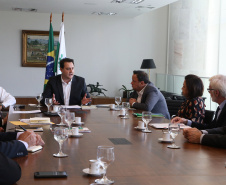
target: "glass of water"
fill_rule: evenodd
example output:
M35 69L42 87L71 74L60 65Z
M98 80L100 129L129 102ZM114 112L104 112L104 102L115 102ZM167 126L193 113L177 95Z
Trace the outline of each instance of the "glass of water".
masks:
M54 138L59 144L59 152L57 154L53 154L54 157L67 157L68 155L62 152L62 147L63 143L68 137L68 128L62 127L56 127L54 131Z
M121 97L117 96L115 98L115 102L117 105L118 110L119 108L119 106L121 102Z
M110 146L98 146L97 151L97 159L104 170L103 178L101 179L97 179L94 181L98 184L110 184L114 183L114 181L107 178L106 173L108 166L114 162L115 158L114 151L114 147Z
M179 134L180 130L180 124L177 124L169 123L169 129L168 127L170 135L173 140L173 144L171 145L166 146L169 148L175 149L179 149L180 147L181 146L177 146L175 143L175 139L178 134Z
M38 102L38 103L37 107L41 107L40 102L41 101L43 97L42 94L38 94L36 97L36 99Z
M53 101L52 103L52 98L45 98L45 105L46 105L48 109L48 113L50 113L50 109L49 111L51 104L52 106Z

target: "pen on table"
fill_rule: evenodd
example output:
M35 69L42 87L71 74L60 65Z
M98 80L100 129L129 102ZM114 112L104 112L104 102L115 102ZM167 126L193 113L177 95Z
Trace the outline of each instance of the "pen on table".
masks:
M25 128L20 125L18 126L25 131L27 131Z

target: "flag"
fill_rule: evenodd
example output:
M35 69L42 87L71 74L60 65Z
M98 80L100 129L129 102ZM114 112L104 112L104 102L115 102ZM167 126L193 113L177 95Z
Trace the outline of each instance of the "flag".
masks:
M48 44L48 45L47 61L46 62L46 72L45 77L44 88L45 90L45 87L50 77L55 76L54 69L54 61L55 57L54 46L54 38L52 24L50 21L49 37Z
M59 40L57 50L55 63L54 72L57 74L61 74L60 67L60 60L64 58L66 58L66 48L65 43L64 28L64 21L63 23L62 21L61 26L59 37Z

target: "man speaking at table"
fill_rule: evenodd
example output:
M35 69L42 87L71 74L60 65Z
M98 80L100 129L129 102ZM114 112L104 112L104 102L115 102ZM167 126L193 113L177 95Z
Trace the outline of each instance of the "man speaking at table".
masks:
M153 83L150 82L148 76L144 71L138 71L140 70L136 71L133 71L132 81L131 84L134 91L131 94L129 101L130 102L130 106L136 109L144 110L145 111L150 111L154 113L159 113L164 114L165 118L170 119L169 113L165 99L161 92L155 87Z
M92 101L87 91L86 83L84 78L74 75L74 60L69 58L65 58L60 61L60 69L62 73L61 75L58 75L50 78L47 84L43 93L43 98L41 102L43 104L44 104L45 98L53 98L53 104L58 105L56 104L65 105L85 105Z
M44 141L42 140L40 135L33 133L35 132L29 132L27 131L22 133L10 132L0 133L0 180L0 184L8 185L9 184L13 184L20 179L21 175L21 171L20 167L16 162L9 158L12 158L24 156L28 154L27 149L27 147L38 145L44 145Z

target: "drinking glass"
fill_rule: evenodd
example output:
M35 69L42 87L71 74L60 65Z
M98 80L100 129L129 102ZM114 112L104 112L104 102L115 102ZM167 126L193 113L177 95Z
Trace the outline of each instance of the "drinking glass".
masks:
M121 102L121 97L116 96L115 98L115 102L117 105L117 106L119 110L119 105Z
M49 109L52 104L52 98L45 98L45 105L46 105L48 109L48 113L50 113L50 110Z
M146 128L142 131L144 132L149 133L152 131L148 129L148 123L152 120L152 116L151 112L147 111L143 111L142 114L142 118L143 122L146 124Z
M130 117L125 116L128 115L128 111L130 107L130 106L129 102L122 102L122 107L125 111L125 115L124 117L120 117L125 119L128 118Z
M114 158L115 160L114 153L114 147L110 146L98 146L97 151L97 159L104 170L103 178L101 179L97 179L94 181L98 184L111 184L115 182L113 181L108 179L106 175L106 172L108 167L112 162L113 164Z
M65 120L68 126L69 132L70 135L71 133L71 125L73 121L73 117L71 116L74 114L69 111L66 111L65 118Z
M59 126L65 125L63 122L63 118L65 114L66 111L65 110L62 106L58 106L57 112L61 119L61 122L59 124L55 124Z
M56 127L54 131L54 138L59 144L59 152L57 154L53 154L54 157L67 157L68 155L62 152L62 145L64 141L68 138L68 129L64 127Z
M37 108L38 107L43 107L40 105L40 101L41 101L43 97L42 94L38 94L36 97L36 99L38 102Z
M173 144L171 145L166 146L169 148L175 149L179 149L181 147L176 145L175 144L175 139L178 134L179 134L180 130L180 124L177 124L169 123L169 129L168 127L170 135L173 140Z
M72 123L75 123L75 113L73 112L71 112Z

